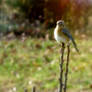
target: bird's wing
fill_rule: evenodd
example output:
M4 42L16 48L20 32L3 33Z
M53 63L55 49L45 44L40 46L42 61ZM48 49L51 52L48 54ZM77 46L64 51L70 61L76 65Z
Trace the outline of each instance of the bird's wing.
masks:
M75 42L75 41L72 36L68 30L69 29L65 29L65 27L62 31L64 34L66 36L71 40L77 52L79 52L79 51Z
M70 39L72 40L73 38L69 31L67 31L69 30L64 28L62 31L64 34L66 36Z

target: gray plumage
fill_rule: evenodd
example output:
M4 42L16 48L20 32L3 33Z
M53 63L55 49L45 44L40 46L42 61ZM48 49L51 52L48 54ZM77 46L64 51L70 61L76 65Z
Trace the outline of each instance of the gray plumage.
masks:
M63 28L62 31L64 34L65 35L71 40L77 52L79 53L79 51L77 47L76 43L72 36L68 30L69 29Z

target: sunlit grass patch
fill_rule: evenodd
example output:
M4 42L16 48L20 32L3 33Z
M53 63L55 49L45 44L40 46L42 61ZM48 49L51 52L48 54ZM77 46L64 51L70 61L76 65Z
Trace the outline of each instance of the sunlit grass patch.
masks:
M35 85L39 88L38 89L47 91L48 90L52 91L57 89L59 84L58 85L59 71L60 50L60 46L54 41L47 40L41 39L42 40L36 39L28 38L24 41L22 41L18 39L7 41L9 40L4 40L0 42L0 89L2 89L2 87L10 89L9 88L17 87L16 88L17 92L23 92L25 88L31 89L33 85ZM91 74L92 68L92 55L91 57L92 49L92 42L89 38L89 40L79 40L77 41L78 45L78 49L79 48L81 53L80 55L74 50L73 46L71 46L71 50L69 70L68 89L70 90L74 90L75 88L75 92L77 92L76 90L90 89L91 91L92 79L92 72ZM90 92L89 90L88 92Z

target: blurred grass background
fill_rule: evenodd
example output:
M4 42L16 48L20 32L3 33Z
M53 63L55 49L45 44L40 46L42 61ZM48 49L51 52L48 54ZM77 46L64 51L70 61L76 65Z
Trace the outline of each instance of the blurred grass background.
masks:
M0 0L0 92L25 92L25 89L28 89L28 92L30 92L33 86L36 85L37 89L41 92L56 92L59 86L58 81L59 73L60 47L54 40L53 35L53 31L57 20L62 19L64 20L67 26L70 30L70 31L75 38L81 53L81 55L78 55L75 51L72 45L71 48L71 54L70 58L71 58L69 67L70 67L69 73L68 86L68 92L92 92L92 0Z

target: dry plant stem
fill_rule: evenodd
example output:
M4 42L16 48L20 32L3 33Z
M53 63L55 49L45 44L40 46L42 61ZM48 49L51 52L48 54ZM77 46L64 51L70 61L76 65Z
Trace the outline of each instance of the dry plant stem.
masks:
M64 53L65 45L66 44L62 43L61 54L61 55L60 68L60 77L59 81L60 83L59 92L62 92L63 90L63 70L64 58Z
M33 86L32 92L36 92L36 88L37 87Z
M70 46L68 44L67 48L68 50L67 54L67 58L66 69L65 76L65 80L64 84L65 82L64 88L64 92L66 92L67 86L68 73L69 67L68 69L69 64L69 60L70 50Z
M25 87L24 92L28 92L28 91Z

